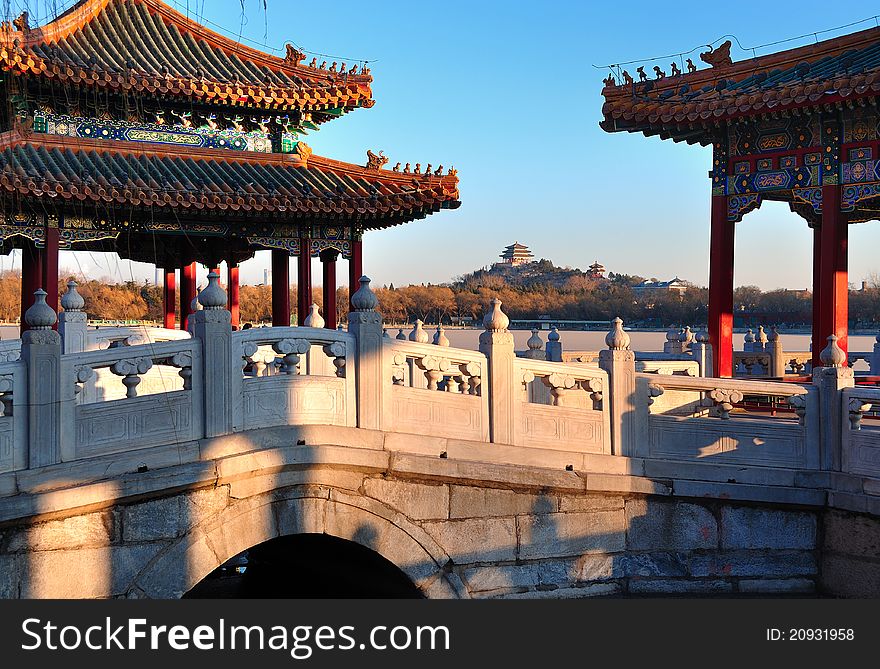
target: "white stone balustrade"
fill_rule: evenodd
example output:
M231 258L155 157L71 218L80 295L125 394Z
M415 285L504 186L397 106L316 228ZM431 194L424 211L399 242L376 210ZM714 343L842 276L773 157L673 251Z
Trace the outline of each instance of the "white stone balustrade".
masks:
M489 367L486 356L478 352L418 342L383 338L383 382L392 384L385 398L383 424L397 430L443 437L451 432L463 438L489 442L488 400L482 383Z
M820 394L817 388L790 383L751 380L699 378L637 374L638 393L649 407L647 422L648 430L647 438L640 444L639 453L643 457L686 460L706 460L729 464L733 463L810 469L819 467L821 455L820 432ZM759 407L755 411L736 413L734 406L744 400L754 400Z
M544 352L532 341L528 357L516 357L508 320L496 299L485 317L479 352L447 347L439 330L436 344L387 336L366 276L354 297L347 332L315 327L256 328L233 333L216 273L199 296L202 308L191 319L193 338L156 330L143 339L131 337L132 330L101 333L106 348L62 354L62 341L50 328L55 316L38 294L18 360L0 361L0 473L156 448L174 450L184 460L198 457L200 439L277 426L314 425L367 428L401 436L414 435L556 452L665 461L806 470L847 471L880 478L880 426L871 412L880 404L880 390L856 387L844 354L830 342L811 385L702 376L712 360L705 336L677 330L675 341L683 347L679 352L634 353L622 323L616 319L596 362L564 363L558 333L551 333ZM773 357L778 340L772 332L758 354ZM80 325L82 318L63 318L66 334ZM82 311L73 294L67 296L72 317ZM753 406L747 413L739 406L743 400Z
M62 356L59 394L62 399L61 424L61 457L64 462L173 443L183 443L204 437L203 370L201 341L189 339L183 341L114 348L103 351L94 351ZM110 398L96 400L87 396L82 388L102 372L115 381L117 389ZM163 392L139 393L143 376L159 368L164 370L162 377L168 382Z
M880 420L875 416L866 420L865 414L880 408L880 389L855 386L842 391L842 403L848 419L844 421L841 453L842 459L840 468L844 471L880 479Z
M343 331L312 327L274 327L243 330L232 333L233 369L237 378L233 383L240 391L233 407L233 429L246 429L289 424L305 424L356 425L356 393L354 365L350 363L357 346L354 336Z

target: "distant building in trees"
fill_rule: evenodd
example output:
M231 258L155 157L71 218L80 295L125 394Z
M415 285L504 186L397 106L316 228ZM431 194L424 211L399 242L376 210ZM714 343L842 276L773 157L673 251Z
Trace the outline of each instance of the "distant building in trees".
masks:
M501 255L502 263L516 267L534 262L534 256L527 246L515 242L514 244L507 246Z
M637 297L656 297L670 293L675 293L681 296L691 287L690 284L676 277L668 281L659 281L651 279L647 279L633 286L633 291Z
M588 269L587 276L594 279L605 279L604 275L606 271L606 267L597 261L595 261Z

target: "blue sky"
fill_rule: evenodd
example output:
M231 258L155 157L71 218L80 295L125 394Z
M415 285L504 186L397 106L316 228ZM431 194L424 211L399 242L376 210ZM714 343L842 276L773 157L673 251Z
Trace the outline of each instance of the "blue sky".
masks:
M503 247L516 239L557 264L584 268L598 258L611 271L663 278L678 276L705 286L708 279L710 149L628 134L609 135L600 130L602 80L607 73L592 66L686 51L732 33L746 47L832 28L871 16L871 4L827 2L725 3L460 1L432 3L397 0L310 2L267 0L267 15L260 0L245 0L245 26L239 0L177 0L179 4L232 32L280 48L289 39L307 51L373 61L375 108L353 112L305 138L317 154L363 164L366 150L383 150L392 161L455 165L461 180L461 209L365 236L365 270L377 283L443 282L494 261ZM811 230L784 205L770 203L737 226L736 283L805 289L811 282ZM875 249L880 248L880 222L851 227L850 280L855 283L878 271ZM90 273L128 279L128 264L89 257L61 260L64 266L84 265ZM260 256L243 267L246 282L260 282L267 259ZM152 271L137 266L134 275L152 278ZM875 26L874 20L833 34ZM29 0L32 14L47 2ZM734 48L734 60L751 55ZM669 59L658 63L668 71Z

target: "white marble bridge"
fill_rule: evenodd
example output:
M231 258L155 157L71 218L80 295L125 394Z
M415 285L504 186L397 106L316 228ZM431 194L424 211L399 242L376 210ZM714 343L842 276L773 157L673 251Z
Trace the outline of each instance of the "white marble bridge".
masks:
M2 342L0 372L0 597L180 597L219 577L221 566L255 548L298 536L330 537L365 549L398 572L415 593L430 597L566 597L671 593L732 594L826 593L849 596L879 595L880 427L871 414L880 390L858 385L832 337L811 383L708 378L712 355L704 337L670 340L664 352L633 352L619 320L613 324L604 352L577 357L563 352L557 337L517 354L498 300L487 313L478 352L429 343L420 325L407 340L388 337L367 278L353 298L347 331L323 329L315 312L311 327L232 329L225 294L212 273L188 332L118 328L90 330L75 286L64 297L58 333L52 329L57 317L39 293L22 342ZM742 361L769 370L781 360L769 345Z

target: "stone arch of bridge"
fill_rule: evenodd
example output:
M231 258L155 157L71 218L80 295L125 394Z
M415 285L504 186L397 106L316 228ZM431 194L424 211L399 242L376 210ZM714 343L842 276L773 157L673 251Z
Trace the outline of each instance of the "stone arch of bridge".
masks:
M426 598L466 598L470 595L461 580L449 569L450 559L446 552L422 529L394 508L353 491L331 489L321 493L305 493L300 490L274 492L234 503L218 512L197 521L188 531L155 557L134 580L130 595L158 599L180 598L218 568L246 550L277 538L299 534L323 534L353 542L375 552L402 571Z

